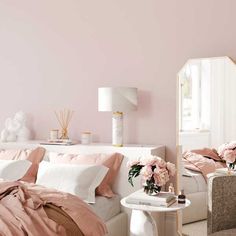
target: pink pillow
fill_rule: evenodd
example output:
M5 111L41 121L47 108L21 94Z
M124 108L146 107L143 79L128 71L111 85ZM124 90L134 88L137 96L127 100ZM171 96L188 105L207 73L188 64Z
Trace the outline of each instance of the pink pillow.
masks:
M102 196L108 197L109 198L114 196L114 194L112 190L112 185L118 173L121 164L124 156L118 153L108 154L95 154L85 155L63 154L51 153L49 156L50 162L55 163L79 164L96 165L103 165L109 168L109 170L102 182L96 189L96 194Z
M26 173L20 180L27 182L34 183L36 182L36 179L38 168L39 163L41 162L45 153L45 149L41 147L39 147L33 150L23 149L14 150L16 149L6 149L8 150L1 149L0 152L0 159L3 160L28 160L32 162L32 164L31 166Z
M222 161L222 158L220 157L215 149L205 148L201 149L193 150L191 150L191 152L207 157L216 161Z
M23 150L15 149L1 149L0 152L0 160L26 160L31 152L33 151L30 150L26 150L28 149Z

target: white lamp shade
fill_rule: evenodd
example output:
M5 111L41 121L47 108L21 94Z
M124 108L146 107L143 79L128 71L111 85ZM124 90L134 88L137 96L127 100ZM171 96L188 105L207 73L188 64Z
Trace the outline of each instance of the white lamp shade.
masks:
M129 87L104 87L98 89L98 110L101 111L110 111L117 112L115 111L124 112L129 111L138 109L137 108L137 88Z

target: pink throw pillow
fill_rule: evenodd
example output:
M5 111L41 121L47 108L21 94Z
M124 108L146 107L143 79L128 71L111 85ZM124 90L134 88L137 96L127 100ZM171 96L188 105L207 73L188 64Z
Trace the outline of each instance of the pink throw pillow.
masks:
M112 190L112 185L114 182L119 170L121 164L124 156L118 153L108 154L96 154L84 155L78 154L80 155L68 154L61 154L51 153L49 156L50 162L55 163L75 164L90 165L103 165L109 168L109 170L102 182L96 189L96 194L102 196L108 197L109 198L114 196L114 194Z
M222 158L220 157L215 149L205 148L201 149L191 150L191 152L207 157L216 161L222 161Z
M38 168L39 163L41 162L43 158L45 153L45 149L41 147L39 147L33 150L25 149L21 150L23 149L14 150L16 149L1 149L0 152L0 160L28 160L32 162L32 164L24 176L19 180L27 182L34 183L36 182L36 179Z
M30 150L24 149L26 150L16 149L1 149L0 152L0 160L25 160L27 159L29 155L32 151Z
M31 167L29 169L23 178L21 178L21 181L29 182L30 183L34 183L36 182L37 174L39 166L39 164L43 159L46 149L42 147L38 147L30 152L29 157L28 155L27 160L31 161L32 163Z

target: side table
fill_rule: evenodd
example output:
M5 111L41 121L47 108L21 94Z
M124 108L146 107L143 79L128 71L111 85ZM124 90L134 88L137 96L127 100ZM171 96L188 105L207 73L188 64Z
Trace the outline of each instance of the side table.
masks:
M159 212L163 213L177 211L181 210L187 207L191 204L190 200L186 199L186 203L184 204L179 204L177 201L170 206L168 207L160 207L145 205L139 205L126 203L126 198L128 197L126 197L121 200L122 207L123 206L132 210L131 218L130 223L130 236L158 236L158 230L157 225L155 220L151 214L153 212Z

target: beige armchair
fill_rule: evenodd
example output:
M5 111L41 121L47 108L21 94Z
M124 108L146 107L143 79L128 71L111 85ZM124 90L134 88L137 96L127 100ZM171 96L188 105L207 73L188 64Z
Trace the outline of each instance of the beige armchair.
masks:
M236 176L234 175L222 176L210 175L208 181L208 210L207 227L207 231L209 236L231 236L236 235Z

